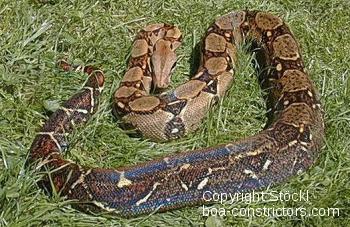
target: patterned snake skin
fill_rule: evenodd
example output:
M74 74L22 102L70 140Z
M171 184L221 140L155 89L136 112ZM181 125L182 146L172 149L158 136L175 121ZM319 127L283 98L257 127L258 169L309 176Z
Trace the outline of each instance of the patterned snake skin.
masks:
M189 81L178 87L173 91L154 96L149 95L149 91L154 88L161 89L167 87L170 80L169 75L176 61L175 50L181 42L181 34L177 27L165 24L155 24L147 26L139 33L134 41L128 68L122 81L114 96L114 114L122 118L126 124L135 128L146 137L159 141L177 138L197 128L210 106L224 96L232 81L236 62L236 53L238 45L249 42L254 48L261 71L258 77L263 89L267 89L267 104L269 111L268 127L256 135L239 141L199 150L190 151L133 166L114 169L91 168L77 164L65 159L61 155L67 146L66 135L72 131L75 125L86 122L97 109L98 100L104 85L103 73L90 67L84 69L90 75L84 87L50 117L36 137L30 149L30 162L35 162L38 170L51 170L41 182L47 188L58 192L67 199L79 200L78 207L86 211L96 211L103 210L116 213L122 216L133 216L158 211L164 211L191 205L204 204L203 192L208 191L220 193L232 193L259 189L284 181L290 177L306 170L314 163L318 156L323 142L324 130L322 111L314 86L305 70L298 43L288 27L280 18L269 13L252 11L238 11L219 17L207 31L203 40L201 61L198 71ZM66 68L71 67L66 64L61 64Z

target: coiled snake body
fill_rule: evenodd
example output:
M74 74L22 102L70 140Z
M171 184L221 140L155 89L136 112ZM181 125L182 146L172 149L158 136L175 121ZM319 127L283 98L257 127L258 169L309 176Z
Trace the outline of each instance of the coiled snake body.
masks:
M43 181L46 187L52 187L62 195L69 199L76 199L80 208L93 211L101 209L118 213L123 216L133 216L152 212L156 210L161 211L192 205L205 203L203 195L204 191L231 193L263 188L282 181L310 167L318 156L323 141L324 131L322 112L314 86L306 73L298 44L290 30L280 18L269 13L252 11L238 11L219 17L207 31L203 40L201 62L197 73L187 82L170 92L156 96L148 95L152 87L165 88L169 82L168 76L176 61L174 50L179 46L181 34L177 27L165 24L154 24L146 27L139 33L134 42L127 72L114 96L114 113L148 137L157 140L164 140L176 138L196 129L210 106L223 96L231 83L235 67L237 46L246 41L251 41L257 49L258 62L263 70L259 77L263 88L268 88L267 103L270 113L268 127L256 135L239 141L204 149L190 151L129 167L113 169L106 169L85 167L62 158L61 153L67 145L66 134L72 131L74 125L87 121L96 110L98 102L104 83L103 73L88 67L84 70L90 75L83 89L64 103L63 107L58 110L50 117L34 140L30 150L30 162L37 161L38 168L50 169L50 177L44 177Z

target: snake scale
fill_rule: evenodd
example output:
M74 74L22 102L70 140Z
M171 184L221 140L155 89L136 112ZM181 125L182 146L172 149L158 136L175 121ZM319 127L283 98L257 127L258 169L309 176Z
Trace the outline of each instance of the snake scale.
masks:
M251 43L254 48L261 71L258 77L262 87L268 92L266 96L269 118L267 126L258 134L238 141L203 149L189 151L128 167L113 169L92 168L80 165L62 157L62 152L66 150L68 144L66 137L73 129L75 125L86 122L96 111L99 97L104 85L104 76L102 72L86 66L85 71L89 76L83 88L68 100L49 118L35 138L30 150L29 162L36 163L37 169L46 170L47 175L41 180L44 186L59 193L66 198L79 201L76 207L93 212L103 210L117 213L122 216L134 216L159 211L164 211L191 205L204 204L203 192L232 193L261 189L280 182L309 168L317 159L323 142L324 132L323 113L316 90L305 69L299 46L293 34L281 18L270 13L258 11L238 11L227 14L216 19L206 32L202 42L201 61L197 73L189 80L172 91L153 96L148 93L155 88L166 88L169 83L169 74L174 67L176 60L175 50L180 44L182 36L178 28L167 24L152 24L142 29L134 41L127 71L114 95L113 112L124 120L126 124L135 128L146 137L159 141L177 138L197 128L210 106L222 98L232 82L237 60L237 47L243 43ZM62 65L68 69L70 65Z

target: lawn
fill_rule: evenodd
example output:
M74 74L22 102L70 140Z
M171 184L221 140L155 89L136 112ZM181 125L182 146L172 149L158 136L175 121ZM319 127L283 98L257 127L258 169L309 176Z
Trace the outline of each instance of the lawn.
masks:
M98 1L28 0L14 1L0 0L0 200L0 226L55 226L59 225L90 226L97 225L116 226L120 225L161 226L222 226L226 225L249 226L350 226L350 159L349 155L350 143L350 78L350 43L350 2L346 0L308 0L304 1L284 0L273 1L243 0L228 1L182 0L169 1L157 0L142 1L138 0ZM142 27L153 22L166 22L178 25L183 32L184 40L178 51L179 61L173 77L174 87L189 78L194 66L193 49L200 40L206 29L217 16L239 9L256 9L273 12L286 20L300 42L307 68L319 91L325 111L326 129L326 140L319 159L311 169L270 190L297 192L309 192L310 198L306 201L278 201L266 204L255 202L251 203L217 204L208 207L231 209L238 208L284 207L289 208L339 208L341 214L337 217L327 216L306 217L299 215L281 217L202 216L202 207L195 207L130 219L126 219L108 214L86 214L71 208L71 202L56 196L48 197L35 183L41 176L24 167L32 140L40 127L52 112L82 86L86 76L80 73L60 71L56 65L57 60L64 58L75 64L93 64L102 68L106 76L106 84L99 111L87 125L79 128L70 136L71 146L65 157L85 165L105 167L113 167L130 165L165 155L224 143L257 133L265 125L265 104L251 64L251 56L241 53L235 82L225 99L211 111L199 130L181 139L165 143L156 143L140 138L130 138L118 125L119 121L111 115L111 98L125 70L133 38Z

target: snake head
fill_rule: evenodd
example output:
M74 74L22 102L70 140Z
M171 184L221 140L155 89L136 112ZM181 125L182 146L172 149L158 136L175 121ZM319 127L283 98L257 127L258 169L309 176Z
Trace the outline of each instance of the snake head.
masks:
M163 89L168 87L170 83L171 75L170 75L176 64L177 58L175 53L175 49L171 41L168 41L163 39L159 39L156 43L154 47L153 54L151 58L151 65L153 72L153 87Z

